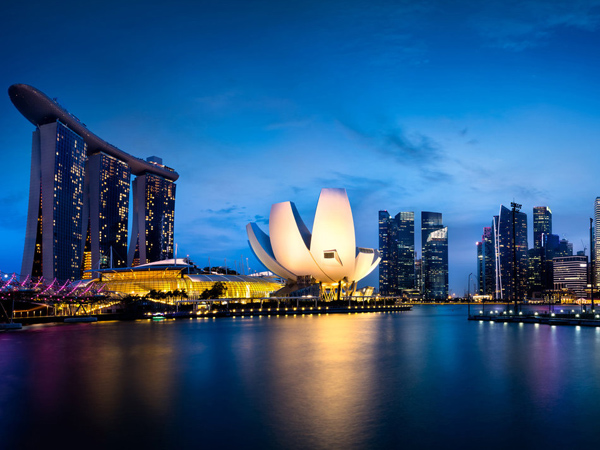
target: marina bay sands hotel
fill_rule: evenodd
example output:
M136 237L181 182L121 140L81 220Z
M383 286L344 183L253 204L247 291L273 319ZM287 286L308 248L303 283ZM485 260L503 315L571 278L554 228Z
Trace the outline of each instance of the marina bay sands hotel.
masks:
M14 105L36 128L33 132L29 203L21 276L43 277L47 280L82 279L85 270L108 267L124 267L173 258L174 215L177 172L163 164L159 157L150 157L145 161L130 155L108 143L89 131L81 121L39 90L25 84L16 84L9 88L9 96ZM133 174L133 217L132 235L128 246L128 238L130 187Z

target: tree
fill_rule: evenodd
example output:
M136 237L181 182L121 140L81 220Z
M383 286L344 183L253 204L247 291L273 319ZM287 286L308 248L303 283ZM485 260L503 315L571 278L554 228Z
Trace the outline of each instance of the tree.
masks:
M219 298L224 295L227 289L226 285L222 282L215 282L210 289L206 289L201 293L200 298L203 299L214 299Z

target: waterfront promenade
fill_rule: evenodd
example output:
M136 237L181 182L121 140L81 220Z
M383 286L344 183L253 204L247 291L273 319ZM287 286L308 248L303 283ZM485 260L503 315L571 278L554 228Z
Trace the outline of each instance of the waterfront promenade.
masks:
M375 312L403 312L412 310L412 305L402 304L373 304L353 302L355 304L331 304L326 303L321 306L294 306L260 307L258 303L254 304L231 304L230 307L218 309L204 309L169 312L130 312L94 314L98 321L127 320L133 320L182 319L221 318L231 317L280 316L324 315L333 314L351 314ZM15 318L15 322L25 325L59 323L69 319L83 317L83 315L25 315L20 314Z
M494 309L490 310L486 313L478 308L476 313L468 313L468 320L475 321L506 323L528 323L550 325L566 325L577 326L600 327L600 314L580 310L580 305L559 305L554 308L556 309L548 311L546 306L539 306L535 309L530 308L514 313L511 309L510 311Z

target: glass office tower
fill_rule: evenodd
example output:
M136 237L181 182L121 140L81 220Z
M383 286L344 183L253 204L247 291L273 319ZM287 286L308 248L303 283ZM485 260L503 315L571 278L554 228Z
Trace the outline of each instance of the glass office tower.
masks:
M484 290L484 271L483 248L483 242L476 242L477 260L477 287L476 292L479 294L483 294ZM471 291L471 286L468 286L468 290Z
M448 229L442 225L442 214L435 212L421 212L421 219L422 261L422 272L423 298L430 300L439 300L446 299L448 295Z
M415 288L415 258L414 235L414 212L400 212L393 219L387 211L379 211L379 246L382 257L379 270L380 292L384 295L402 295L403 290Z
M593 229L594 237L592 245L593 249L590 253L592 256L591 265L594 271L594 285L598 288L600 281L600 197L596 197L594 205L594 222Z
M379 292L383 295L390 295L390 283L392 262L394 258L392 249L389 242L390 240L390 229L392 222L390 214L386 211L379 211L378 219L379 233L379 249L381 257L379 268Z
M395 217L394 221L396 226L395 244L397 249L397 272L395 277L398 295L405 289L414 289L415 283L415 251L414 228L414 212L399 212Z
M533 231L534 247L529 250L529 273L528 292L530 296L534 296L536 292L540 292L546 288L550 289L551 287L546 286L546 259L544 254L543 243L544 236L548 235L552 233L552 213L549 207L545 206L533 207Z
M496 269L496 298L511 301L516 297L523 299L526 294L528 265L527 219L527 215L522 212L514 212L515 244L513 248L513 211L501 205L499 216L494 216L494 229Z
M533 224L533 228L534 248L542 248L542 234L552 234L552 213L549 207L545 206L539 206L533 208L534 219Z
M486 295L493 295L495 290L495 281L494 258L493 233L491 227L484 227L482 239L483 247L482 251L483 253L484 284L482 293Z
M434 300L445 300L448 296L448 228L445 227L429 233L423 255L426 262L424 289L424 295L425 299Z

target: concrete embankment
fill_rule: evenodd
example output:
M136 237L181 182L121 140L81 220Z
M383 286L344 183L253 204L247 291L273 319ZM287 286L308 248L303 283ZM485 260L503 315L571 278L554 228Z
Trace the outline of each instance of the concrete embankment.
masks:
M505 323L529 323L549 325L568 325L575 326L600 327L600 318L598 314L584 313L578 314L546 314L542 315L538 314L509 315L501 314L479 315L474 315L468 316L468 320L475 321L479 321Z
M127 320L177 319L234 317L267 316L309 315L330 314L340 314L376 312L396 312L411 311L412 305L392 305L366 306L334 307L325 306L315 307L293 307L241 309L233 308L229 310L217 310L195 313L191 312L163 313L157 315L149 313L125 314L94 314L98 321ZM21 323L24 326L38 324L63 323L66 318L84 317L82 316L39 316L33 317L15 319L15 322Z

